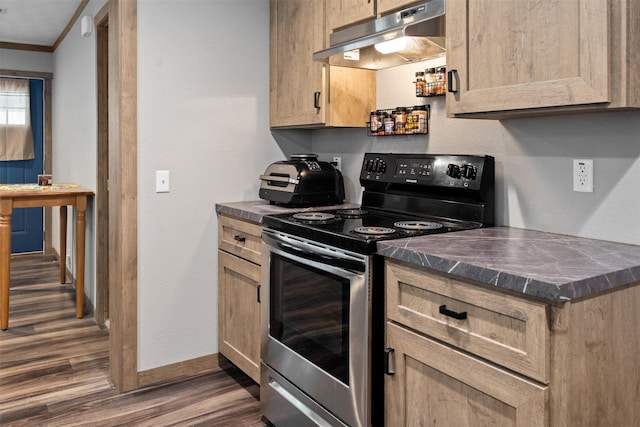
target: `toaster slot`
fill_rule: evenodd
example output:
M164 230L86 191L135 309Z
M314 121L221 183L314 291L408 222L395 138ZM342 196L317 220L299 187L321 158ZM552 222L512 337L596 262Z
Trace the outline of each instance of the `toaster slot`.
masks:
M260 178L262 181L266 181L269 186L280 187L286 187L290 184L298 184L300 180L290 178L290 175L280 174L273 174L269 175L261 175Z

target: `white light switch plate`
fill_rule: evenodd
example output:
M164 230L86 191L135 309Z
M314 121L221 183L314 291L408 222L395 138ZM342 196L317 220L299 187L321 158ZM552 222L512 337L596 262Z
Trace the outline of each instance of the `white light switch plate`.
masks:
M170 192L169 170L156 170L156 193L161 193Z

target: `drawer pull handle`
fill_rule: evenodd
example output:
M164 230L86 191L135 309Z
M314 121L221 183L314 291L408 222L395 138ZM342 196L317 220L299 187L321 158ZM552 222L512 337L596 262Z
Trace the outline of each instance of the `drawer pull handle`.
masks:
M439 308L439 313L449 317L451 317L458 320L463 320L467 319L467 312L457 312L450 310L446 308L446 305L441 305Z
M245 242L246 238L238 235L235 235L234 238L237 242Z
M384 349L385 358L384 359L384 373L387 375L391 376L395 374L395 372L390 370L390 354L394 352L394 348L389 347Z
M257 288L257 302L260 303L261 303L260 294L261 289L261 285L258 285Z

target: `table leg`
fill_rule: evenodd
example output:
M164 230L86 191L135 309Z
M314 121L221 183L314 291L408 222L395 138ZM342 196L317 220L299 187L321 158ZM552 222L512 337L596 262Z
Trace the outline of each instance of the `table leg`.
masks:
M12 200L0 200L0 330L8 330L9 306L9 293L10 271L11 235Z
M76 210L76 317L81 319L84 315L84 285L85 263L85 216L87 204L87 197L83 195L77 197Z
M60 206L59 213L60 218L59 219L59 230L60 234L59 239L60 250L59 255L59 265L60 263L59 280L61 284L66 283L66 256L67 252L66 248L67 236L67 205L63 206Z

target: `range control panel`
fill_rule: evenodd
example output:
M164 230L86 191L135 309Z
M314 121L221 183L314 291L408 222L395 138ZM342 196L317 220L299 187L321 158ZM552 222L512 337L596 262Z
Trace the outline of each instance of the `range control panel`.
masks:
M394 184L410 184L408 185L447 187L475 190L480 190L484 173L490 173L490 179L493 180L494 168L494 159L490 156L464 155L439 155L417 154L379 153L366 153L363 162L360 178L361 183L366 187L367 183L374 182Z

